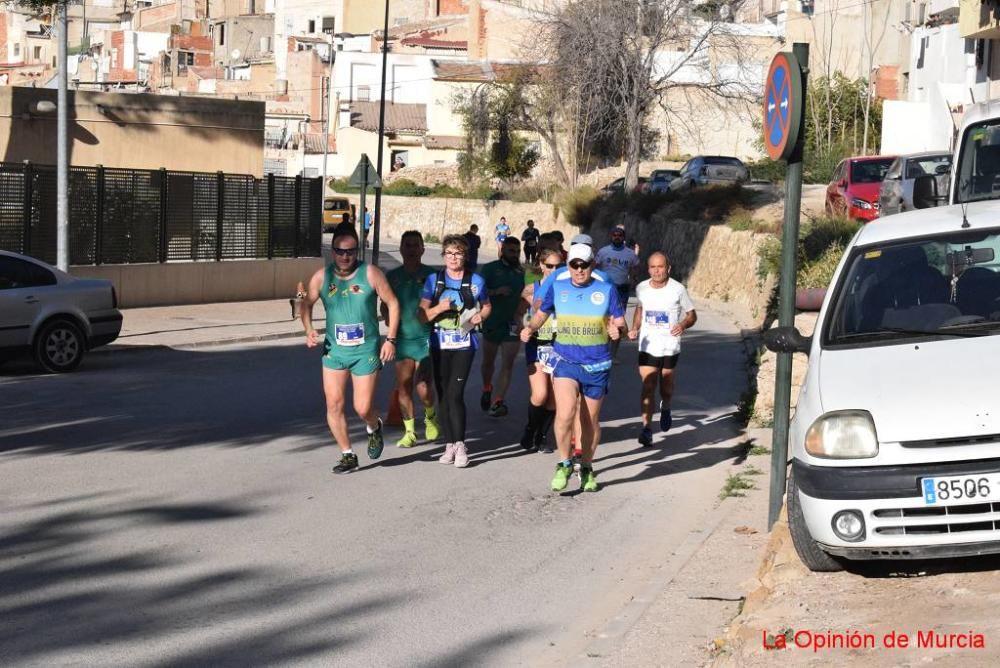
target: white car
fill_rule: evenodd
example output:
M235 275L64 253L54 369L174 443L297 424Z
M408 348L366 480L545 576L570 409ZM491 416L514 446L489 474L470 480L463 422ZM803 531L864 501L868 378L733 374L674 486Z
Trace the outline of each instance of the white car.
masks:
M791 465L787 494L789 528L798 554L812 571L841 569L843 559L907 559L1000 553L1000 221L1000 200L905 212L863 227L849 245L831 283L812 337L806 338L792 328L775 328L764 334L765 342L773 351L809 353L809 364L788 434Z
M79 279L31 257L0 250L0 360L24 354L31 354L42 369L50 373L71 371L79 365L87 350L110 343L118 337L122 327L123 317L117 306L117 298L111 282L103 279Z

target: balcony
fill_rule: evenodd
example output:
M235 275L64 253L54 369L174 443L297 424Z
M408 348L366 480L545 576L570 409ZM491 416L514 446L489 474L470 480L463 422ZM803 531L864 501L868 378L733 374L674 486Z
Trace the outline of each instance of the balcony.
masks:
M959 25L960 33L963 38L974 39L1000 39L1000 0L961 0L960 4Z

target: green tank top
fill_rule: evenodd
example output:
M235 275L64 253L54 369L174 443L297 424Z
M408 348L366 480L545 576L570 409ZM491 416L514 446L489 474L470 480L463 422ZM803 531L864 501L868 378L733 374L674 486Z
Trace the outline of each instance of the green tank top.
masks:
M353 277L345 280L336 276L331 265L326 266L325 279L320 294L326 313L326 344L331 357L349 358L366 357L379 354L380 341L377 314L377 295L367 279L367 263L360 262Z
M400 312L400 320L398 332L398 338L411 340L428 338L433 328L432 324L421 322L417 313L427 278L436 271L422 263L415 274L411 274L402 266L390 271L386 275L388 282L399 302Z

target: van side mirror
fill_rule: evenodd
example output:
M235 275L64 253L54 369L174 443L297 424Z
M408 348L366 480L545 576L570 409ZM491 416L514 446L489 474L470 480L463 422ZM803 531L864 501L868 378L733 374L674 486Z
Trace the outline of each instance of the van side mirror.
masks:
M776 327L768 330L761 335L765 346L772 352L784 353L809 353L812 343L812 337L803 336L795 327Z
M913 188L913 203L915 208L922 209L935 207L944 202L945 197L938 192L937 180L934 175L922 175L915 178Z

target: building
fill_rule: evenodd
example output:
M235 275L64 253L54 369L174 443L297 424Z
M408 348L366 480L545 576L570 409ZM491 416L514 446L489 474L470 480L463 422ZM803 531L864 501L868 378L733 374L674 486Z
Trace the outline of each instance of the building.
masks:
M70 164L74 165L212 172L219 171L259 176L263 174L264 103L194 97L178 97L149 94L70 91ZM5 162L28 161L51 165L56 163L56 114L38 112L39 101L56 102L57 92L48 88L0 87L0 152Z

